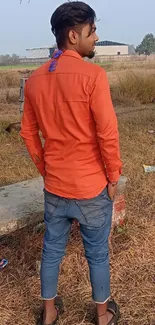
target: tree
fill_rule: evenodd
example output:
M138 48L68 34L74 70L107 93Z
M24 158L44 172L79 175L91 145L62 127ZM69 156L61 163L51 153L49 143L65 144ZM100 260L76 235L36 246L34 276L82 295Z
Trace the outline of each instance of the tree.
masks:
M12 54L11 60L13 65L16 65L20 63L20 59L18 55L14 54Z
M0 66L15 65L19 64L20 62L19 56L15 54L14 54L11 56L8 54L4 55L0 55Z
M142 41L140 45L137 46L136 51L138 54L142 54L149 55L154 52L155 52L155 38L153 34L151 33L150 33L146 35Z

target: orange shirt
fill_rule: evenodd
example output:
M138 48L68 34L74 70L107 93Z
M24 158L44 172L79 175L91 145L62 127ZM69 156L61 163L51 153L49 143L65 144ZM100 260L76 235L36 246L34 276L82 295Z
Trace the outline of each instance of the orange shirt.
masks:
M120 158L118 129L116 116L113 107L111 99L108 81L105 71L97 65L86 62L76 52L67 50L60 57L55 71L49 73L50 60L34 72L26 83L25 90L25 100L24 111L22 121L21 135L24 140L31 157L42 176L45 176L45 189L52 193L63 197L80 199L87 198L92 198L98 195L104 188L107 184L107 178L111 181L118 181L121 171L122 164ZM39 134L40 130L45 141L43 147Z

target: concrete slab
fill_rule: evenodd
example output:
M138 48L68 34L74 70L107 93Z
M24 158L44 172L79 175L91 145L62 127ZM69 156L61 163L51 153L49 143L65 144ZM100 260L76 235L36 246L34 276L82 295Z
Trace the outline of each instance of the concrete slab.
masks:
M5 235L14 231L22 228L28 225L35 225L43 220L43 212L44 208L43 201L43 181L41 177L30 180L15 184L0 188L0 236ZM113 222L116 226L124 218L125 214L125 201L124 194L127 177L121 177L118 188L118 193L114 205Z
M43 181L41 177L39 178L30 180L15 184L0 188L0 236L1 236L31 224L35 224L43 220Z

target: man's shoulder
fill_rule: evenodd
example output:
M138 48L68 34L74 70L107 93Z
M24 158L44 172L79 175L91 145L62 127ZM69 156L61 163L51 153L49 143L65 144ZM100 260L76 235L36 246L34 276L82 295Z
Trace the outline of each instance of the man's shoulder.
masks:
M104 74L105 72L103 68L97 64L93 63L94 62L89 62L85 60L81 60L75 70L75 73L78 74L89 77L92 81L92 82L96 80L97 76L100 74ZM37 78L42 79L40 78L49 74L49 68L51 61L52 60L48 60L45 64L42 65L34 71L33 72L30 76L27 83L32 85L33 82L36 82L36 78L39 79ZM71 70L71 71L67 69L68 74L69 73L73 73L74 68L74 64Z
M96 78L100 72L101 73L105 71L104 70L102 67L95 63L87 61L83 60L85 61L81 61L83 62L83 69L84 73L88 75L90 77L94 79L96 79Z
M49 67L51 60L48 60L47 62L42 65L34 71L32 73L29 78L29 80L33 80L34 77L42 76L43 75L48 74Z

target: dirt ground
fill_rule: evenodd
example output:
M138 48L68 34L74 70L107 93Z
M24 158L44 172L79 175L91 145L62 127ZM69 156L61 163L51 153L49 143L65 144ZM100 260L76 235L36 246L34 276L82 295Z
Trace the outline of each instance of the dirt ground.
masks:
M120 233L116 228L112 236L111 251L111 293L120 305L121 313L120 325L155 325L155 310L154 306L155 298L155 201L155 173L145 174L142 164L155 165L155 135L148 132L150 130L155 130L155 104L150 105L141 105L134 107L118 107L116 111L118 115L122 156L124 165L123 174L128 177L126 196L126 225ZM9 261L9 265L0 274L0 325L34 325L39 314L42 304L40 297L40 282L37 270L37 263L40 259L43 239L43 230L25 229L0 239L0 257L6 257ZM91 303L91 290L89 282L88 268L85 258L78 227L74 224L67 249L67 253L61 267L59 283L59 293L64 300L65 312L59 321L59 325L88 325L93 323L94 307ZM9 123L20 120L17 102L9 104L2 102L0 106L0 186L33 177L38 175L32 163L26 154L24 146L17 132L7 133L5 129Z

